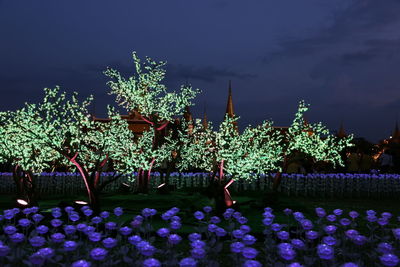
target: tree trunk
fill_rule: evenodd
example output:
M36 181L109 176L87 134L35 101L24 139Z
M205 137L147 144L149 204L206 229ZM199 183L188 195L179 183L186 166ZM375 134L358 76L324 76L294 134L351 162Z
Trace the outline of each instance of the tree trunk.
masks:
M282 173L285 173L287 170L288 164L288 160L286 156L284 156L284 160L282 168L282 172L279 172L279 171L275 174L275 178L274 179L272 191L276 194L281 183L282 177Z
M23 171L19 165L17 165L13 170L13 178L16 185L17 191L17 199L21 199L26 201L28 204L27 206L38 206L35 178L32 172L28 171Z

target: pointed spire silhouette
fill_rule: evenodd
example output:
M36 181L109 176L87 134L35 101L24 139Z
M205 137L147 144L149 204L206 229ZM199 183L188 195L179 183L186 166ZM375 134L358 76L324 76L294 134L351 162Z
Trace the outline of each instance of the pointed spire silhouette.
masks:
M185 109L185 111L183 115L186 122L188 122L193 120L192 115L190 111L190 110L189 106L186 106Z
M228 99L227 103L226 112L225 114L229 114L227 115L232 118L233 116L234 118L234 111L233 104L232 95L231 80L229 80L229 84Z

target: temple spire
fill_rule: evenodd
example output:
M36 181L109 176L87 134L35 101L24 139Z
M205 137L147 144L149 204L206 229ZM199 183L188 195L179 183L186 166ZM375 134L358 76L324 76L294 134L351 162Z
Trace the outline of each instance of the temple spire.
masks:
M234 118L234 111L232 97L231 80L229 80L229 86L228 99L227 103L226 112L225 114L229 114L227 115L232 118L233 116Z
M188 122L193 120L192 115L190 111L190 110L189 106L186 106L185 109L185 111L183 115L186 122Z

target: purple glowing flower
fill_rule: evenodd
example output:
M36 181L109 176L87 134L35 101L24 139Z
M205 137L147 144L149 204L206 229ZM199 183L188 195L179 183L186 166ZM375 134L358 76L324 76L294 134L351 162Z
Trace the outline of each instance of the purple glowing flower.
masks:
M222 237L226 235L227 233L225 230L225 229L218 227L217 227L215 231L215 233L218 237Z
M307 219L304 219L300 221L301 224L303 229L306 230L311 230L313 227L313 225L311 221Z
M377 213L373 210L367 210L366 212L367 216L375 216L376 214Z
M102 242L105 248L111 249L112 248L116 246L117 244L117 240L113 238L109 237L107 238L105 238Z
M297 262L292 262L294 263L291 263L287 266L290 267L303 267L303 265L301 265L301 264Z
M385 254L380 257L380 259L381 263L385 266L389 266L390 267L395 266L399 263L399 259L396 255L392 254Z
M147 256L152 256L155 252L156 251L155 247L149 244L145 244L145 245L140 247L139 250L142 255Z
M317 216L321 218L326 216L326 211L322 208L319 207L315 209L316 215L317 213Z
M292 214L293 212L291 209L288 208L284 209L284 212L283 210L284 214L288 215L288 216Z
M197 261L190 257L186 257L188 258L184 258L179 262L179 266L182 267L196 267L197 265Z
M3 227L3 230L6 234L11 235L17 232L17 228L16 227L12 225L8 225L8 226Z
M331 214L331 215L326 216L326 218L329 222L333 222L336 221L336 215Z
M42 247L45 243L46 241L44 237L40 236L35 236L31 238L30 237L29 241L32 247Z
M317 251L318 255L321 259L328 260L332 260L334 257L334 250L331 246L324 244L320 244L319 246L318 244Z
M181 218L178 216L172 216L171 219L171 221L176 221L181 222Z
M147 218L148 217L152 216L152 213L150 208L144 208L142 211L142 215Z
M243 247L242 253L243 257L245 257L247 259L251 259L255 258L258 254L258 251L256 249L249 247L245 247L244 249Z
M209 213L212 211L212 207L208 206L205 206L203 209L204 212Z
M329 225L324 228L324 229L327 234L331 234L330 235L335 233L337 229L337 227L333 225Z
M71 251L75 251L78 245L75 241L65 241L63 245L64 251L66 251L70 252Z
M37 253L38 253L44 257L45 258L50 258L55 255L55 251L51 248L47 247L48 248L43 248L39 249Z
M76 227L77 229L77 230L81 232L85 232L87 228L87 225L83 223L79 223L79 225L78 223Z
M191 256L196 259L201 259L205 257L206 256L206 252L203 248L197 247L196 247L191 250Z
M237 221L241 224L245 224L249 221L248 220L246 217L242 216L238 218Z
M204 245L206 245L204 241L200 240L195 240L193 241L192 241L190 245L191 245L192 248L202 248L206 246Z
M289 239L289 233L286 231L281 231L277 232L277 237L281 240L285 240Z
M25 239L25 235L21 233L15 233L11 235L9 235L10 240L14 243L20 243L24 241Z
M60 243L64 241L65 237L65 235L61 233L55 233L51 235L51 240L55 243Z
M337 216L341 216L343 214L343 210L339 209L335 209L333 212L333 214Z
M95 232L96 228L92 226L86 226L85 230L84 231L85 234L89 235L91 233Z
M380 226L384 226L388 224L388 219L384 218L379 218L377 221L377 222Z
M79 261L75 261L72 265L71 267L90 267L91 265L91 263L85 260L77 260Z
M123 213L123 209L121 207L116 207L113 211L115 216L116 215L118 217L122 215Z
M68 206L64 208L64 211L68 214L73 211L74 211L74 208L70 206Z
M299 249L303 249L305 248L305 244L302 240L298 239L293 239L291 240L291 244L292 244L294 248Z
M76 227L73 225L65 225L64 227L64 231L67 235L71 235L75 233L76 231Z
M126 227L121 227L119 230L119 231L122 235L126 236L132 233L132 228L125 226Z
M89 207L87 210L86 208L83 212L84 215L88 217L92 215L93 213L93 209L92 211Z
M29 262L36 265L42 265L45 261L45 257L38 252L36 252L29 256Z
M393 249L394 250L392 245L386 242L381 242L380 244L379 242L377 249L380 253L384 254L388 254L393 253Z
M179 212L181 210L179 208L175 207L174 207L169 210L175 214Z
M115 230L117 228L117 224L116 223L111 221L112 222L109 222L105 223L105 229L110 230Z
M271 225L271 229L276 232L280 231L282 229L282 225L278 224L279 223L275 223Z
M330 246L332 246L336 245L337 241L335 240L337 239L331 236L327 236L323 238L322 241L325 245L326 244Z
M266 207L265 209L264 207L264 212L268 212L272 213L273 211L274 210L270 207Z
M12 250L6 245L0 244L0 257L3 257L7 255Z
M62 216L62 214L60 210L54 210L53 208L52 215L54 218L58 218Z
M360 267L358 265L352 262L349 262L345 263L342 265L340 266L343 267Z
M243 243L239 242L235 242L231 244L230 247L231 252L236 253L241 253L243 249L246 246Z
M133 228L137 228L140 227L141 223L142 225L142 221L138 220L134 219L136 220L133 220L130 224Z
M102 234L98 232L90 232L88 235L89 240L92 242L99 242L101 240L102 236Z
M342 218L341 220L340 218L340 224L343 226L347 226L351 224L351 223L350 219L346 218Z
M368 222L375 222L379 219L374 215L368 215L366 218Z
M307 239L312 240L316 239L317 237L318 239L318 232L311 230L309 232L308 230L305 234Z
M243 265L243 267L262 267L262 265L259 261L253 260L246 260Z
M246 245L251 245L255 243L257 239L252 235L248 234L247 234L242 238L242 242Z
M251 228L247 225L242 225L239 227L241 231L245 234L249 233L251 230Z
M263 224L266 226L268 226L272 224L273 222L273 218L267 218L269 217L263 219Z
M153 258L149 258L143 261L143 266L146 267L160 267L161 265L161 264L157 259Z
M233 237L237 239L239 239L243 238L244 234L242 230L238 229L237 230L233 230L232 233Z
M296 221L300 221L306 218L305 217L303 214L304 213L298 212L294 212L293 215Z
M39 214L34 214L33 216L32 214L32 219L35 223L39 223L44 217L43 215Z
M204 213L200 211L196 211L194 214L194 217L198 220L202 220L204 217Z
M28 219L22 218L24 219L20 219L18 222L18 226L19 225L24 228L29 227L31 225L31 221Z
M213 216L210 218L210 222L214 224L220 223L221 221L221 219L217 216Z
M91 250L90 255L93 260L100 261L105 259L108 253L108 251L102 248L95 248Z
M75 222L79 220L80 218L79 214L75 212L71 212L69 215L69 220L72 220L70 221Z
M293 245L289 243L283 242L285 243L279 243L277 246L278 250L293 249Z
M239 212L237 211L233 213L232 217L236 219L237 221L241 216L242 218L242 214Z
M392 214L388 212L384 212L381 214L382 218L384 218L388 220L392 217Z
M182 239L178 234L170 234L168 237L168 239L169 243L170 243L174 245L178 244Z
M170 228L174 230L180 229L182 225L181 224L179 221L172 221L170 224Z
M345 230L345 234L348 238L352 239L358 235L359 235L358 231L353 229L351 229L346 231Z
M101 223L102 222L102 218L98 216L96 216L91 219L92 223L97 224Z
M209 232L215 232L215 230L219 227L217 225L213 224L209 224L208 227L207 226Z
M232 213L230 212L225 211L223 214L224 219L227 220L231 219L232 215Z
M161 237L166 237L168 236L170 232L168 228L160 228L157 232L157 234Z
M54 220L50 220L52 221L50 222L53 227L57 227L61 226L63 222L59 219L52 219Z
M190 235L189 233L188 239L192 242L196 240L200 240L201 239L201 235L197 233L191 233Z
M129 243L133 245L137 245L138 243L142 241L141 237L137 235L132 235L134 236L130 236L128 239Z
M353 220L357 218L359 215L360 214L356 211L351 211L350 210L349 215Z
M100 213L100 217L104 219L107 219L110 215L111 214L107 211L104 211Z
M285 260L289 261L293 260L296 256L296 254L295 250L291 249L292 248L288 248L286 249L280 249L278 252L281 258L285 259Z
M39 234L45 234L47 233L49 229L48 227L44 225L41 225L36 227L36 232Z

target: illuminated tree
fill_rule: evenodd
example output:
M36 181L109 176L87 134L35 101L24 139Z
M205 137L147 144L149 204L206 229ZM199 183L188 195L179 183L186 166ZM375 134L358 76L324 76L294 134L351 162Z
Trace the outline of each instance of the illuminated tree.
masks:
M174 117L182 115L185 107L193 105L191 101L199 93L199 89L194 89L189 85L182 85L179 92L167 92L167 87L161 82L164 80L166 72L164 68L165 62L156 62L147 57L143 64L134 51L132 54L135 66L135 72L130 78L126 79L116 70L109 68L103 73L111 79L107 84L111 87L110 95L115 95L117 104L127 109L128 112L135 110L139 112L141 118L150 125L150 130L154 132L152 149L154 154L160 153L157 150L162 150L161 154L165 155L165 152L171 154L173 148L172 139L166 138L161 132L168 124L174 120ZM139 168L138 175L139 191L143 192L147 192L151 168L156 161L161 163L162 159L150 153L147 161L150 163L147 168ZM165 149L160 147L161 144L165 144ZM148 172L147 178L143 176Z
M13 122L16 128L23 129L22 136L28 142L37 142L40 146L51 149L64 157L71 166L75 166L81 175L86 188L91 206L97 211L99 207L99 194L106 185L116 180L124 173L131 173L138 168L150 169L152 163L147 161L148 157L162 156L161 149L156 153L152 150L153 132L146 132L136 140L133 132L128 129L128 125L114 109L108 106L108 115L111 119L109 123L96 122L92 120L87 108L92 100L91 96L79 103L76 92L72 94L71 99L67 99L65 92L59 93L59 86L54 89L45 88L45 96L43 102L36 104L27 104L22 110L18 111ZM112 164L117 173L107 180L102 181L100 175L107 167L108 163Z
M221 210L232 205L233 201L227 188L233 181L241 179L254 179L258 177L258 174L267 172L277 169L277 164L281 161L280 141L280 137L271 126L271 122L265 122L261 125L254 128L248 126L241 135L236 129L234 122L239 118L231 118L227 115L221 124L218 131L213 131L211 124L206 130L202 127L198 119L191 129L192 130L181 131L179 135L182 145L180 149L180 160L177 166L181 171L192 167L196 168L200 168L210 172L210 187L214 192L214 196L216 200L217 209ZM230 179L229 180L225 178L227 175Z
M44 170L52 167L54 161L62 160L58 154L49 147L43 146L41 142L33 139L29 139L24 133L24 129L14 123L21 112L13 112L9 111L0 113L0 162L9 162L13 167L13 178L16 185L17 194L17 198L25 200L29 206L37 205L36 175Z
M331 134L327 128L320 123L309 124L304 122L304 114L308 109L309 106L304 101L300 101L298 109L292 124L284 134L280 149L281 153L280 158L282 159L280 171L277 172L274 179L273 187L273 191L276 192L281 182L281 172L286 173L288 165L288 160L294 152L301 152L311 157L317 161L323 161L332 163L334 166L339 165L343 166L343 162L340 154L342 150L351 145L352 135L344 138L339 138Z

